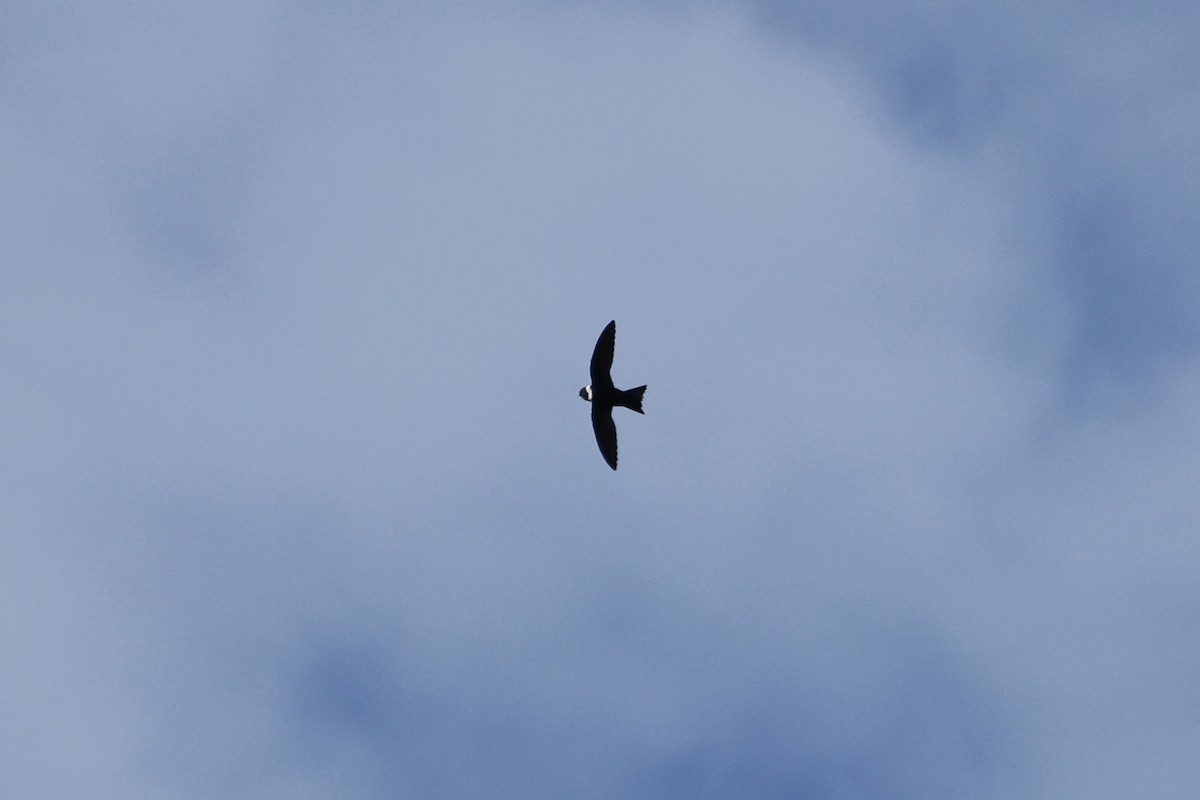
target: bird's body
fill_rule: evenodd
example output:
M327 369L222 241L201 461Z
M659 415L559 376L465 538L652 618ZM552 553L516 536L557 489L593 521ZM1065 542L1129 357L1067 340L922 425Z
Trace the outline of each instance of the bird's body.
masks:
M598 338L592 357L590 367L591 384L580 390L580 397L592 404L591 417L596 440L603 457L613 470L617 470L617 433L612 417L612 409L618 405L643 414L642 403L646 385L628 390L616 389L610 375L615 345L615 321L610 321Z

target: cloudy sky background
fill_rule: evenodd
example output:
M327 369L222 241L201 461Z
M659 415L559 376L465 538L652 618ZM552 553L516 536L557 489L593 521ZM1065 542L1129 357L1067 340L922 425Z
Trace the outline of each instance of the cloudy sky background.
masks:
M1200 295L1199 10L1182 4L805 2L412 3L211 2L0 5L0 410L0 775L14 797L1177 798L1200 794L1200 499ZM577 393L598 331L617 319L617 384L649 384L645 417L620 413L621 471L604 466Z

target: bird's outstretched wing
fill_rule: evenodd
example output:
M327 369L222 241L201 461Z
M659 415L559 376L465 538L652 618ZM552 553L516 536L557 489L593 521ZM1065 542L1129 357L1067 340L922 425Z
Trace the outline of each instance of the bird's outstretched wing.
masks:
M617 432L612 417L612 407L597 404L593 404L591 415L593 427L598 445L604 459L613 470L617 470Z
M597 340L590 364L591 383L593 387L600 387L611 388L613 385L610 373L614 354L616 325L614 320L607 325ZM613 450L614 456L611 463L615 463L615 444ZM612 441L615 443L615 433Z

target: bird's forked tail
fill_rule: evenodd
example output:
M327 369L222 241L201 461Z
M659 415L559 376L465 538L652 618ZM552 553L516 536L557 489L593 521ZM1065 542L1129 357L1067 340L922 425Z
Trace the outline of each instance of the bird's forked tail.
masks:
M642 406L644 394L648 386L644 385L642 386L628 390L623 390L618 404L637 412L637 413L644 414Z

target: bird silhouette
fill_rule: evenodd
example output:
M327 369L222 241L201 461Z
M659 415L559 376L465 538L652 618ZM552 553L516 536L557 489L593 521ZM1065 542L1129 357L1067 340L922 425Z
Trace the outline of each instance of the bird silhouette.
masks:
M612 417L613 407L622 406L643 415L642 403L646 385L628 390L615 389L611 376L611 367L614 354L616 327L615 320L607 325L598 338L590 363L591 384L581 389L579 393L583 399L592 403L591 418L597 443L604 459L613 470L617 470L618 456L617 433Z

